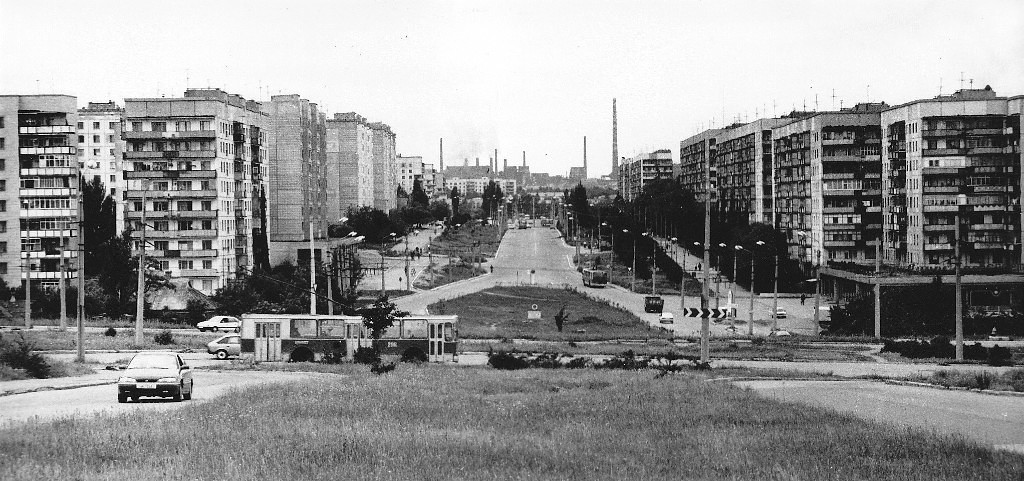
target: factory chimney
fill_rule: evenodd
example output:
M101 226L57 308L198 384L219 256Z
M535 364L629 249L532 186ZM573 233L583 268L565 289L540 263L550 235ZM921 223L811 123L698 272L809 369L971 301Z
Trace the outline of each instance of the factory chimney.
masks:
M611 176L615 179L618 175L618 164L619 160L617 144L617 120L616 99L613 97L613 104L612 147L612 169Z
M439 156L439 170L442 171L444 170L443 144L443 138L440 138L440 142L439 145L440 149Z
M587 176L587 139L585 135L583 138L583 177L586 178Z

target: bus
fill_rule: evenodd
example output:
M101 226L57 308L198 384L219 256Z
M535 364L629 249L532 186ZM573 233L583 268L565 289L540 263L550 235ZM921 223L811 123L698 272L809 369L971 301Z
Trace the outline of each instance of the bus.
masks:
M372 346L372 340L361 316L294 314L243 314L240 334L242 356L250 355L257 361L283 361L304 362L352 360L357 348ZM458 317L453 315L436 316L412 316L396 319L394 325L385 332L379 342L382 354L418 356L425 356L429 362L457 362L457 333Z
M588 287L604 287L608 282L608 273L602 269L584 268L582 271L583 284Z

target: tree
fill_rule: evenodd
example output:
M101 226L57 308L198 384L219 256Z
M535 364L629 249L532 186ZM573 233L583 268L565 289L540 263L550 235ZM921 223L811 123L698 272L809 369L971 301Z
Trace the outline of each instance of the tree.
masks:
M101 265L97 266L99 283L106 295L107 300L104 309L108 316L116 318L123 314L134 312L137 285L138 257L132 255L132 249L131 230L126 230L121 236L107 241L99 254Z
M568 320L569 315L565 311L567 307L563 305L558 313L555 314L554 318L556 326L558 332L562 332L563 328L564 322Z
M489 217L494 217L497 211L495 210L501 206L504 196L500 186L492 179L485 188L482 195L484 212Z
M451 215L451 211L448 204L443 201L438 200L431 202L429 207L430 213L432 218L436 220L444 220L448 219Z
M86 274L91 276L99 274L102 264L102 250L107 243L117 237L116 224L116 208L114 200L108 193L102 181L94 179L84 184L82 194L83 224Z
M408 316L409 312L399 311L394 303L390 301L386 294L378 297L376 301L370 306L360 310L360 314L363 318L363 323L366 328L370 330L370 334L375 350L379 351L379 341L388 328L392 327L396 319Z
M410 206L419 206L423 208L428 208L430 201L422 186L422 181L415 178L412 191L410 198Z

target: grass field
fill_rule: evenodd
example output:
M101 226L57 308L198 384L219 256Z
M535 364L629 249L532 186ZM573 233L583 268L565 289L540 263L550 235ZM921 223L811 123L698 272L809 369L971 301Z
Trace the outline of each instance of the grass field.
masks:
M462 339L459 346L460 352L547 352L578 355L616 355L630 349L639 355L650 355L667 353L699 356L699 345L695 343L676 345L664 339L652 339L646 342L634 343L610 342L586 342L569 344L565 342L535 341L497 342L482 340ZM711 356L716 359L746 360L809 361L863 361L871 359L859 353L859 349L840 346L835 346L827 349L820 346L806 346L794 343L772 343L754 344L747 342L737 342L712 340L709 344Z
M69 350L77 349L77 332L74 328L64 332L55 330L51 331L30 330L16 331L22 333L26 340L30 341L36 351ZM151 331L147 329L141 349L205 349L207 343L219 337L225 333L203 333L198 331L180 332L173 332L174 344L162 345L155 342L154 337L157 331ZM86 332L84 338L86 350L133 350L141 348L135 345L134 338L134 329L118 330L117 336L111 337L106 336L101 332ZM1 335L14 335L14 333L0 334Z
M478 269L475 264L458 262L454 264L436 265L431 269L418 276L415 283L415 287L419 289L430 289L444 285L478 276L488 272L484 269Z
M377 377L348 365L337 379L266 385L235 392L215 402L195 403L169 411L135 411L114 417L109 415L22 424L0 431L0 479L244 479L361 480L486 479L631 480L685 479L814 480L907 480L1020 479L1024 474L1024 455L996 452L956 438L871 424L850 416L762 399L751 392L684 373L657 378L653 372L533 370L510 372L431 365L401 366L393 373Z
M575 341L625 339L669 338L671 333L658 329L653 329L630 312L610 306L606 303L592 299L573 290L520 286L516 287L496 287L428 306L429 312L439 314L443 311L459 313L459 339L482 339L509 338L554 341ZM569 316L563 327L563 332L558 332L553 318L564 305ZM535 303L544 318L537 320L527 320L527 312Z

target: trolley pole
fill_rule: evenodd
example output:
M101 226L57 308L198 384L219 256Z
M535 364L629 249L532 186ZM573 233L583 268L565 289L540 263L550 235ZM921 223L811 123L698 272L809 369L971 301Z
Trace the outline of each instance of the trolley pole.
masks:
M144 315L145 289L145 261L146 239L146 195L148 191L147 181L143 179L142 184L142 214L141 212L139 255L137 283L137 294L135 328L135 342L136 346L141 346L144 341L143 331ZM84 275L84 271L80 269L79 274L80 278ZM79 225L82 225L81 218Z

